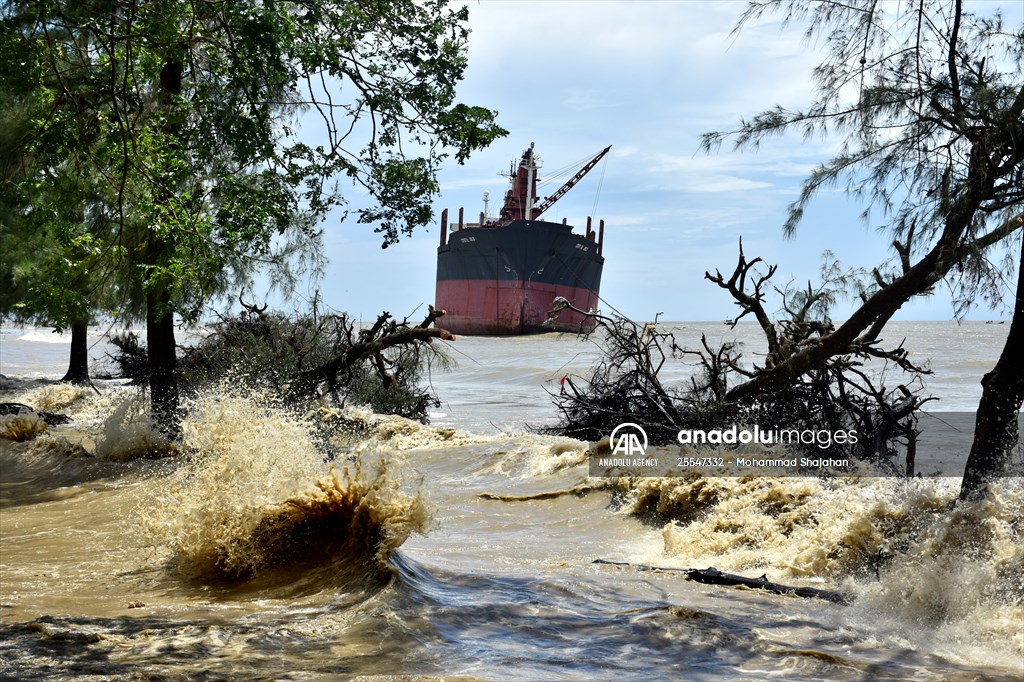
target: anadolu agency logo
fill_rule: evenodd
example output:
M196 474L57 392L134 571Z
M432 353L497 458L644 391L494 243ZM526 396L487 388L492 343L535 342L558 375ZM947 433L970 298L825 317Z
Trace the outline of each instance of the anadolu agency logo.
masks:
M609 440L612 456L637 457L645 456L648 445L648 436L642 427L634 423L621 423L611 433Z

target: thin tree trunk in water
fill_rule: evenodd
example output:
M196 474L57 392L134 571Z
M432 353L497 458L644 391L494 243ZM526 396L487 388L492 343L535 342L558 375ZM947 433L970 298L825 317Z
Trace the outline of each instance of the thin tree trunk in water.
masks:
M67 371L60 381L77 385L91 385L88 367L88 346L87 342L88 326L88 319L71 321L71 344L69 366Z
M1015 305L1009 333L1001 354L994 368L982 378L983 393L978 407L974 439L965 469L959 500L977 499L983 495L988 481L1004 467L1013 447L1018 441L1017 419L1024 399L1024 238L1022 241Z
M173 312L167 304L166 297L151 291L147 296L147 344L149 368L149 382L151 397L151 412L156 428L170 440L178 440L181 434L178 414L179 400L176 372L176 345L174 331Z

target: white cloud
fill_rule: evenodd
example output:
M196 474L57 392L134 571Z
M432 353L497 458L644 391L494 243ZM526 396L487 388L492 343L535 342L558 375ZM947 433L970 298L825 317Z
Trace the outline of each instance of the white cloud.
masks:
M772 187L771 183L751 180L742 178L727 176L719 176L688 183L680 184L679 190L689 192L739 192Z
M597 109L603 109L615 106L615 103L609 99L606 92L594 89L587 90L569 90L564 92L562 98L562 105L567 109L579 112L591 111Z

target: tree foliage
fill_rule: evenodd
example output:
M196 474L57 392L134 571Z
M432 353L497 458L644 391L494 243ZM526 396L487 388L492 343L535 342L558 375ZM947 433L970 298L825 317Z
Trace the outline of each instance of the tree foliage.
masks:
M55 196L60 167L79 167L95 191L80 209L103 219L85 225L91 254L70 259L102 281L116 283L126 312L147 320L153 395L171 398L157 411L170 420L175 409L173 315L194 321L210 298L225 292L262 266L293 264L319 256L320 222L347 200L339 180L348 179L369 200L357 210L360 222L374 224L386 247L428 221L439 165L451 156L459 162L505 132L494 123L494 112L457 101L455 87L464 74L467 9L450 10L445 0L370 2L319 0L293 3L196 0L86 0L70 3L36 0L2 2L1 89L32 115L18 142L19 172L4 187L4 197L22 195L21 215L32 213L43 196Z
M1007 27L997 7L985 16L967 10L962 0L920 0L916 3L886 3L875 0L852 0L842 3L805 0L758 0L751 2L736 28L767 13L780 13L784 24L803 23L808 37L824 40L828 56L815 70L814 102L805 110L771 109L743 122L733 133L707 133L702 142L709 151L731 137L737 148L752 148L769 136L798 131L805 136L834 135L843 141L839 153L811 172L783 227L792 236L808 205L820 191L837 185L867 203L866 217L879 208L893 237L891 259L873 270L874 287L846 322L791 358L730 389L727 396L734 401L763 396L830 362L830 358L871 346L892 315L911 298L928 292L944 278L951 283L959 313L980 299L997 302L1011 290L1003 274L1015 271L1013 241L1021 241L1024 221L1024 26ZM980 495L986 480L1005 466L1014 437L1009 434L1024 395L1024 377L1012 333L996 366L985 378L974 443L967 463L961 497ZM1024 321L1018 293L1011 329L1019 331Z
M1015 244L1024 231L1024 25L1007 27L997 7L969 5L991 11L987 16L969 11L962 0L928 0L897 4L868 0L842 2L799 0L757 0L750 3L737 28L767 13L781 13L784 25L802 22L809 37L824 40L829 56L815 70L814 102L807 110L791 111L777 107L743 122L733 133L710 133L702 140L707 150L732 137L737 148L750 148L769 136L798 130L805 135L838 135L842 142L840 152L811 172L783 228L792 235L808 204L823 189L840 184L847 193L865 199L869 209L881 208L892 237L892 257L873 271L876 287L849 319L814 345L728 391L731 399L740 400L777 390L834 357L873 343L886 323L904 303L945 279L951 283L960 312L979 300L998 301L1013 289L1003 276L1014 271ZM974 497L984 491L985 481L1006 466L1024 391L1024 372L1012 345L1018 335L1012 333L994 370L985 376L975 438L966 468L961 497ZM1012 328L1024 326L1024 313L1018 300L1014 302Z
M1007 289L1001 277L1007 266L995 267L991 261L994 246L1019 238L1024 226L1024 86L1021 76L1024 59L1024 27L1007 29L998 12L985 18L965 11L960 0L929 0L910 5L861 0L845 3L804 0L769 0L751 3L736 29L768 12L781 12L784 24L801 21L810 37L822 39L829 50L826 60L815 69L814 103L806 110L793 111L777 107L742 122L737 131L705 134L703 144L709 151L730 138L739 149L754 147L769 136L791 133L835 135L843 142L839 153L812 171L783 228L793 235L807 205L821 190L842 182L844 190L867 201L868 208L882 209L893 237L891 258L872 271L876 287L863 295L860 307L821 342L729 392L734 399L774 390L835 354L875 341L882 328L903 304L949 277L963 300L999 299ZM1013 248L1003 250L1012 263Z
M177 309L193 318L211 285L242 258L250 265L271 257L275 236L297 227L308 238L316 236L315 222L346 200L334 179L345 176L357 183L378 205L358 209L361 221L374 223L388 245L427 221L439 164L452 154L460 161L504 132L493 123L493 112L456 102L454 89L465 69L466 10L449 11L443 2L352 3L348 2L266 3L173 0L142 3L95 0L72 4L34 1L4 3L4 82L24 99L34 101L39 116L22 140L28 160L36 164L28 179L79 154L86 156L107 191L103 206L120 226L116 244L130 251L158 238L163 241L162 257L148 264L149 279L173 288ZM144 225L149 234L131 243L130 224Z
M828 56L814 70L813 103L805 109L793 110L777 106L742 122L735 131L706 133L702 146L709 151L730 140L737 149L751 149L770 136L797 133L805 138L828 137L842 141L839 152L810 173L784 224L785 234L793 236L808 206L820 192L837 186L866 202L864 217L870 221L876 208L893 236L893 259L879 270L879 280L886 285L898 281L937 247L942 251L928 261L930 275L915 283L910 295L920 293L949 273L960 303L967 306L979 294L997 300L1008 288L1000 275L1008 267L989 261L990 247L1016 232L1019 239L1024 198L1024 83L1024 26L1007 27L997 8L988 17L967 12L961 0L924 0L914 3L889 3L867 0L840 3L805 0L760 0L750 3L735 30L767 14L781 15L783 26L802 25L808 38L823 42ZM891 306L882 306L873 319L884 322ZM991 5L968 5L990 11ZM1013 248L1003 251L1012 258Z

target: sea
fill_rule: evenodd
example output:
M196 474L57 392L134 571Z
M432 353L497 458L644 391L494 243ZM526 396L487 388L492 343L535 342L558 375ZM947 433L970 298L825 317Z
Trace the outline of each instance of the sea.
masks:
M0 328L0 399L70 416L72 422L46 428L30 419L5 418L0 446L0 678L15 680L944 680L1024 680L1024 483L1020 477L1001 478L984 501L957 505L958 477L676 475L593 477L587 461L594 444L537 432L558 421L557 396L563 375L581 382L601 354L600 340L557 334L512 338L460 338L444 347L455 367L426 376L442 402L427 424L375 414L361 406L317 406L319 418L340 425L329 456L311 419L279 403L279 397L226 381L187 400L183 448L140 460L160 442L148 424L145 395L121 379L95 379L95 389L56 383L66 368L70 341L46 328ZM902 343L914 361L933 370L924 385L933 412L966 413L976 408L983 377L1002 351L1009 324L943 321L891 323L882 336L892 346ZM755 325L683 322L667 324L682 347L736 340L751 363L764 352ZM678 569L709 568L789 585L841 592L848 603L689 581ZM683 384L696 372L693 361L668 358L661 376L668 385ZM110 373L104 328L90 333L94 376ZM889 369L877 369L882 384L902 380Z

